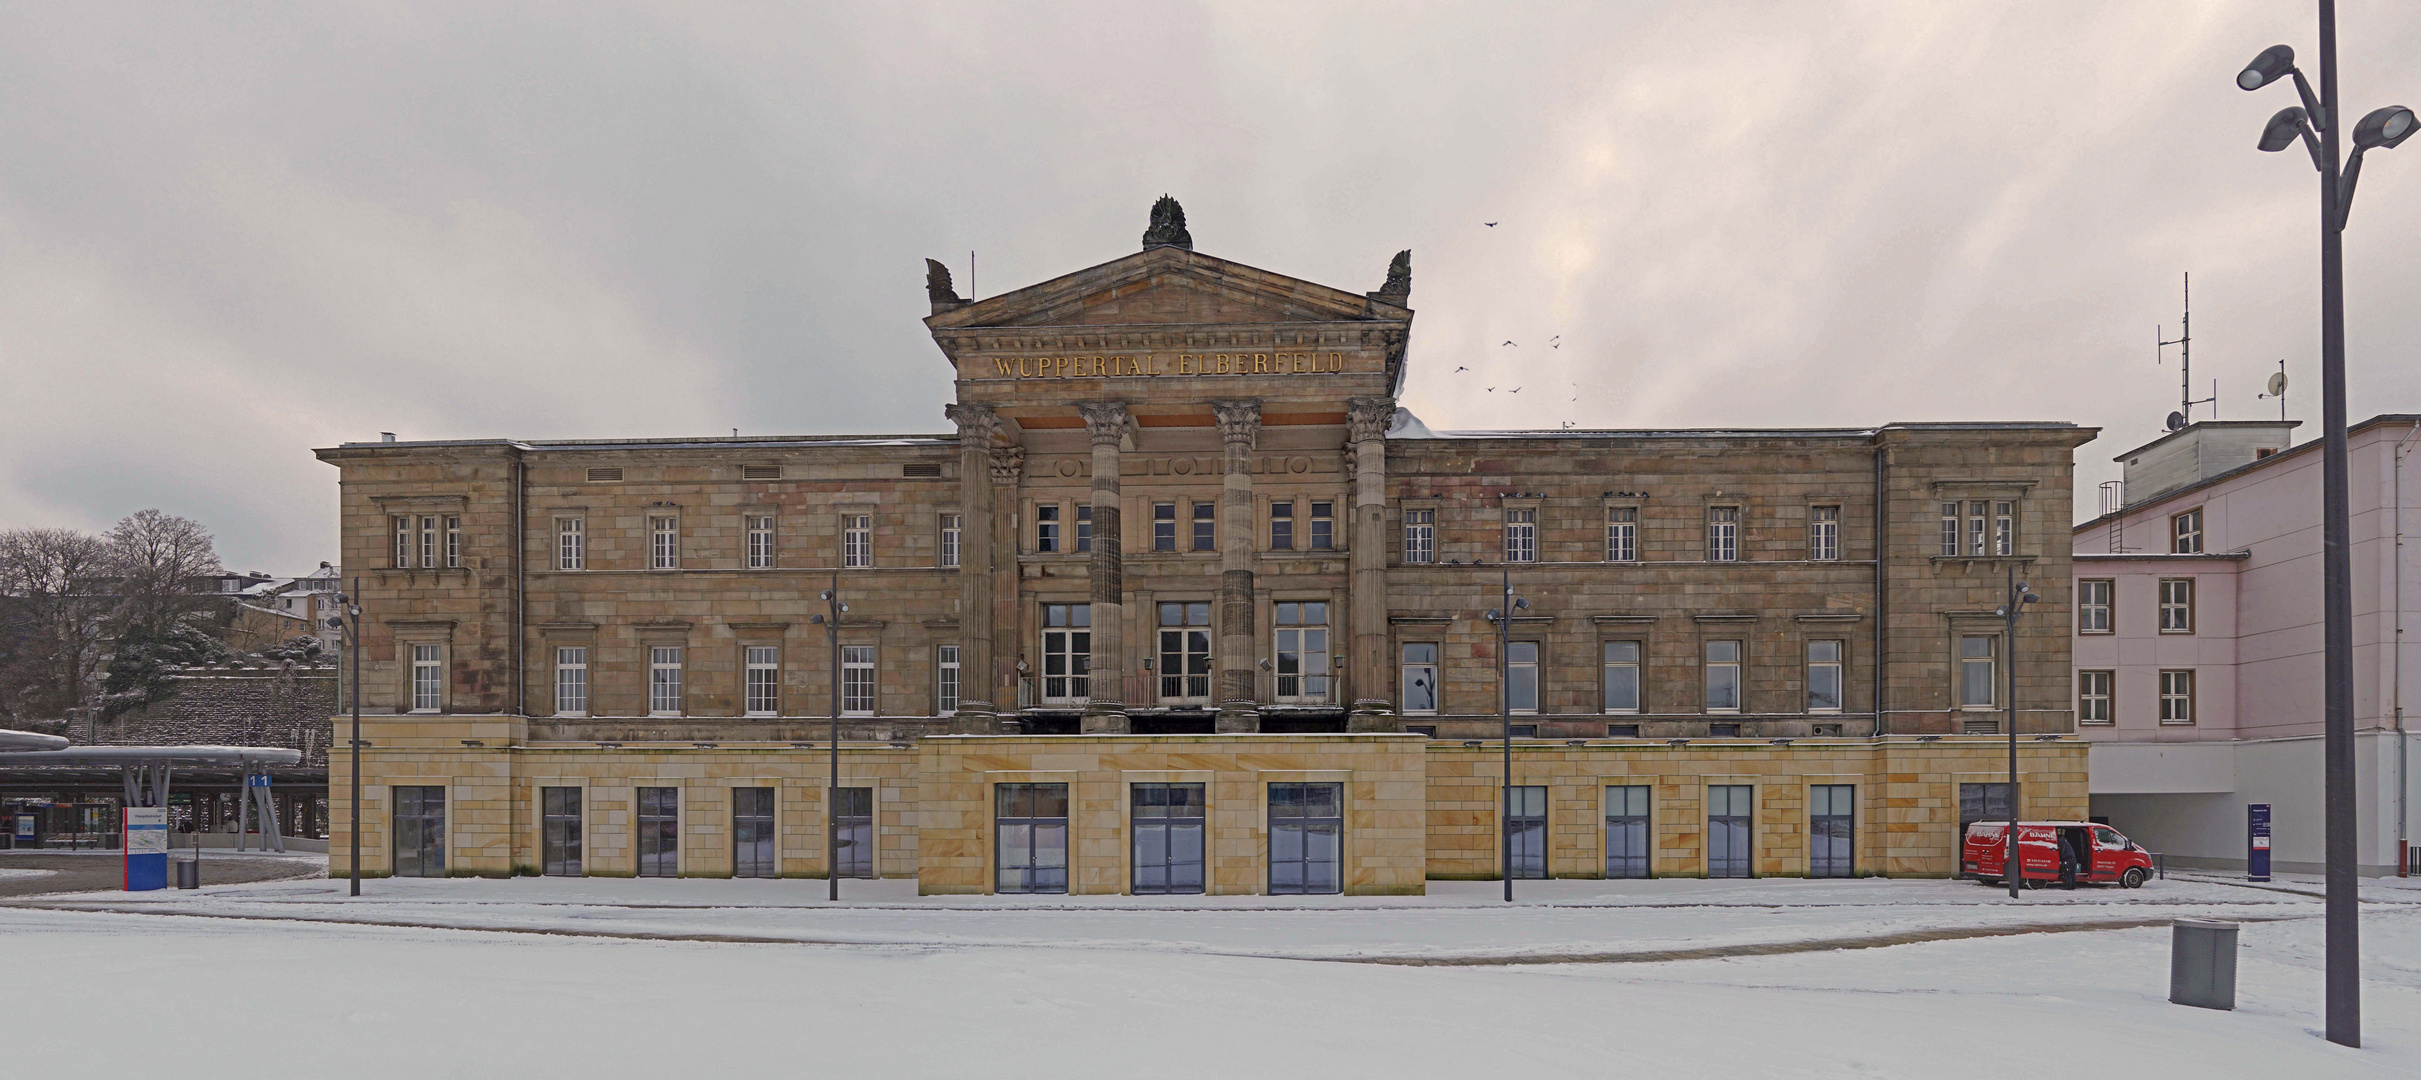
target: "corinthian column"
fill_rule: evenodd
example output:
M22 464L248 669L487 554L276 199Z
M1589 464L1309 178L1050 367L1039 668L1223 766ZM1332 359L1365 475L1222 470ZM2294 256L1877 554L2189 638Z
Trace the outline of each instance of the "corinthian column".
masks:
M996 708L991 699L995 684L992 643L993 501L992 454L1001 423L990 406L954 402L945 406L945 416L957 424L961 460L959 601L960 703L948 729L954 734L990 734L996 728Z
M1120 488L1120 444L1128 435L1130 422L1123 402L1080 402L1077 406L1085 421L1092 446L1092 547L1089 565L1091 634L1090 697L1079 729L1086 734L1125 734L1131 730L1125 711L1123 680L1128 667L1123 648L1123 575Z
M1260 424L1261 403L1256 400L1212 401L1224 449L1223 489L1220 514L1221 577L1219 595L1218 660L1219 672L1217 732L1257 733L1259 717L1255 697L1254 632L1255 626L1254 513L1251 457Z
M1350 731L1393 731L1394 711L1387 650L1385 433L1392 421L1396 402L1386 398L1348 398L1349 437L1346 449L1354 464L1353 518L1351 528L1351 593L1349 607L1352 667L1349 673L1353 691Z

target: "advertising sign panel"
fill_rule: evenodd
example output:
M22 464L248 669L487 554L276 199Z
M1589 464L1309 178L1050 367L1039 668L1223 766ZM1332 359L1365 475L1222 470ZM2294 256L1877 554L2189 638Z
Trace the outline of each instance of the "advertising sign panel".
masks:
M2271 880L2270 868L2271 844L2271 804L2248 804L2248 881L2265 882Z
M167 883L167 863L169 843L166 807L128 807L123 810L122 852L125 866L124 885L125 891L145 891L165 888Z

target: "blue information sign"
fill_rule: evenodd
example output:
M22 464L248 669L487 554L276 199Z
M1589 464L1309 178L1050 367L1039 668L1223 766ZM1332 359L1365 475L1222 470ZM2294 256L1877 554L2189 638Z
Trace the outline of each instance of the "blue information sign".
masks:
M124 888L128 891L146 891L166 888L168 840L166 809L158 807L125 807L123 811L122 853L125 867Z
M2271 831L2271 804L2248 804L2248 881L2264 882L2270 881Z

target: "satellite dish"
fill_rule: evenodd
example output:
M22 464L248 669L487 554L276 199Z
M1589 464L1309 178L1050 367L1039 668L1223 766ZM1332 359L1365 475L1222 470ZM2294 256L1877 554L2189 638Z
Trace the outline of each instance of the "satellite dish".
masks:
M2187 423L2182 413L2173 411L2166 417L2166 428L2170 431L2176 431L2182 429Z
M2278 397L2283 395L2288 385L2287 377L2283 371L2271 375L2267 384L2267 391L2270 397Z

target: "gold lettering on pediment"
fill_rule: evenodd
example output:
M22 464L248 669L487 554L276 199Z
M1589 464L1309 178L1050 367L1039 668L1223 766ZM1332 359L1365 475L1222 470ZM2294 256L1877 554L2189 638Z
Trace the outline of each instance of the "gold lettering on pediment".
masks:
M1147 378L1170 377L1337 374L1347 369L1343 351L1309 352L1108 355L1086 356L991 356L992 376L1004 379L1142 377Z

